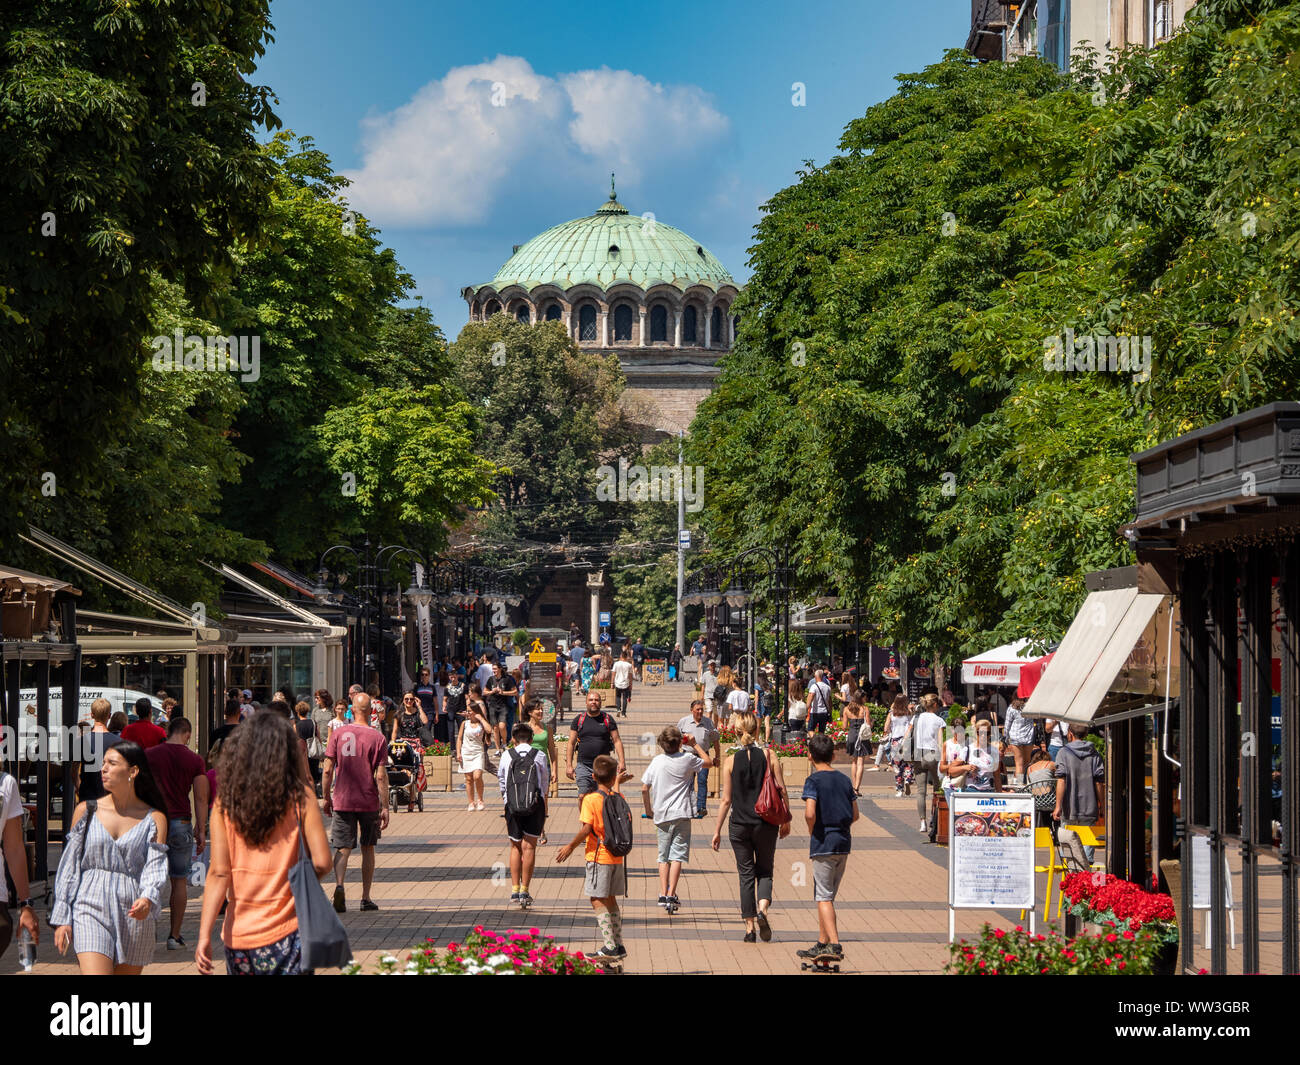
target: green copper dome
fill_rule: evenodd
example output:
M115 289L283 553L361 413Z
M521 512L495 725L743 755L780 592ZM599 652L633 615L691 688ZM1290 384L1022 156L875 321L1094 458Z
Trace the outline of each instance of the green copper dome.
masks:
M618 202L611 186L610 198L592 214L552 227L520 246L494 277L490 285L498 291L513 284L530 291L540 285L554 285L566 290L582 283L606 289L619 282L630 282L644 288L664 282L683 290L701 283L713 289L736 283L720 261L688 234L657 220L634 215Z

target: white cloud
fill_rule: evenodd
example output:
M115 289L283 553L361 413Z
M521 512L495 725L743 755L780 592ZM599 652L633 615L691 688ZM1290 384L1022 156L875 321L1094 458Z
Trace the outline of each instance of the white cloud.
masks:
M380 225L461 225L481 222L503 201L581 182L595 189L611 168L629 185L670 173L673 166L714 154L708 149L728 133L729 122L698 86L660 86L637 74L605 68L575 72L552 78L536 73L524 58L499 56L489 62L456 68L420 89L408 103L390 113L369 118L363 125L363 167L346 174L354 183L347 193L351 203Z

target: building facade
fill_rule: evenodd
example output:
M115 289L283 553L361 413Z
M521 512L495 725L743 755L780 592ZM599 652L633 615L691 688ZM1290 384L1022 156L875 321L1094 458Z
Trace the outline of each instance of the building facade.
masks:
M980 60L1012 60L1027 55L1038 55L1064 71L1070 68L1071 53L1086 45L1096 50L1103 65L1111 54L1132 46L1154 47L1170 37L1181 26L1194 0L983 0L972 0L971 28L965 48Z
M490 282L462 289L471 322L482 322L501 312L524 323L559 322L579 347L617 356L627 379L627 397L638 401L652 428L687 429L700 400L711 390L719 373L718 362L734 343L736 324L731 308L741 289L724 266L691 236L646 214L637 216L617 201L612 182L609 200L590 215L557 225L519 246Z

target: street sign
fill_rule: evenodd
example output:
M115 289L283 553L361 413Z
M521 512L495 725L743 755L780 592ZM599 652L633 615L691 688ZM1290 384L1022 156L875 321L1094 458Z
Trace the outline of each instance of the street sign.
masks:
M599 627L608 627L611 622L611 612L607 611L599 611Z
M689 529L681 529L679 532L679 546L684 549L691 549L691 533Z

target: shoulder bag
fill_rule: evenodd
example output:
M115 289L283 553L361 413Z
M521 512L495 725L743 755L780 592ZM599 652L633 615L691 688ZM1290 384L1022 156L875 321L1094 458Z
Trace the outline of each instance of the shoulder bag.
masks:
M760 819L769 824L780 826L790 823L793 818L786 798L778 786L771 762L771 754L770 749L765 752L765 770L763 782L755 803L755 812Z
M304 971L330 967L341 967L351 960L352 954L346 931L321 887L305 843L302 820L302 809L299 805L298 830L299 859L289 870L288 877L297 915L301 952L301 966Z

